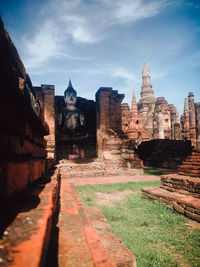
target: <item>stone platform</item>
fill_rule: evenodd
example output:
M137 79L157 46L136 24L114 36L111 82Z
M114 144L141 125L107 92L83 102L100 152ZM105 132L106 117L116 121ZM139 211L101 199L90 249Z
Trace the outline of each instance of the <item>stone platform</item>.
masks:
M178 174L174 174L164 175L161 176L161 181L162 185L160 187L144 188L142 190L142 194L143 198L149 199L157 203L165 204L171 208L184 215L199 222L200 222L200 150L192 153L186 160L183 164L178 167Z
M68 174L68 179L74 178L89 177L100 177L119 176L131 176L140 175L144 172L142 168L140 169L121 167L119 167L117 163L113 160L106 160L102 161L102 160L95 158L91 158L93 159L84 160L78 159L80 160L61 160L58 166L60 167L62 172Z
M146 199L148 199L156 203L160 204L164 204L182 214L190 218L199 222L200 222L200 199L192 197L192 196L179 193L175 192L171 192L167 190L163 189L159 187L150 187L146 188L142 188L142 197Z

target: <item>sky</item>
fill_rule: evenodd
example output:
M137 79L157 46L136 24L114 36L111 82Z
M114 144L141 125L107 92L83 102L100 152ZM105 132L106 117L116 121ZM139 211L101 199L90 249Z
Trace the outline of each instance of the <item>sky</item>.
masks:
M139 101L142 82L142 70L145 58L150 71L151 79L155 97L164 96L169 104L174 104L178 110L180 115L183 114L184 98L188 96L188 92L193 92L195 96L195 102L200 102L200 0L0 0L0 11L5 27L8 31L16 47L34 86L42 84L55 84L56 95L63 95L70 78L74 88L79 96L94 100L96 91L101 87L111 87L121 93L125 94L124 102L131 104L133 89L135 90L136 100Z

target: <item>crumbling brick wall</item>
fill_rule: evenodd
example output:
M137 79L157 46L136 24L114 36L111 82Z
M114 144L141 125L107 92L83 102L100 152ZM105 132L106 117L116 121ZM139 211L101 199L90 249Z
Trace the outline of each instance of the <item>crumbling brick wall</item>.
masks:
M0 170L0 198L8 198L15 192L20 191L26 188L28 184L42 176L53 163L53 161L47 161L46 142L44 138L49 132L49 128L44 118L39 102L36 97L35 91L32 85L29 77L14 45L10 38L8 33L4 28L3 23L0 18L0 69L1 77L0 100Z
M55 158L55 111L55 106L54 102L55 96L55 90L54 85L46 85L42 84L41 87L34 87L35 91L36 91L36 95L40 102L41 108L44 114L44 118L47 123L49 127L49 135L45 136L45 140L47 141L47 157L50 158Z

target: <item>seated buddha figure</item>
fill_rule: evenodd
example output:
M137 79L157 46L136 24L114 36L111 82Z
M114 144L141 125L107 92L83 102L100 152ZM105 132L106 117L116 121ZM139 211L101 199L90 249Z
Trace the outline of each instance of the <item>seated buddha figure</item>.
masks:
M71 81L70 79L68 87L65 91L64 94L65 106L62 111L62 113L59 113L58 118L58 124L60 125L63 132L69 131L73 131L81 127L82 126L84 126L84 115L81 111L80 109L75 106L77 99L77 94L72 85Z

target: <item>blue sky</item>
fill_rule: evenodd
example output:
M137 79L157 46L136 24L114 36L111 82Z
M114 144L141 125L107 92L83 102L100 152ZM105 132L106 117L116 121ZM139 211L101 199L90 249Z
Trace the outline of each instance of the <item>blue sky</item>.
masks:
M164 96L168 102L176 106L181 115L183 111L184 99L191 90L195 94L195 102L200 102L200 0L87 0L0 0L0 10L5 26L9 33L31 78L33 85L37 86L41 84L54 84L58 95L62 95L68 84L70 77L74 87L77 91L78 95L93 100L95 93L101 85L111 87L126 95L124 102L131 103L132 92L134 87L137 101L139 100L142 82L142 72L144 56L150 71L153 89L156 97Z

